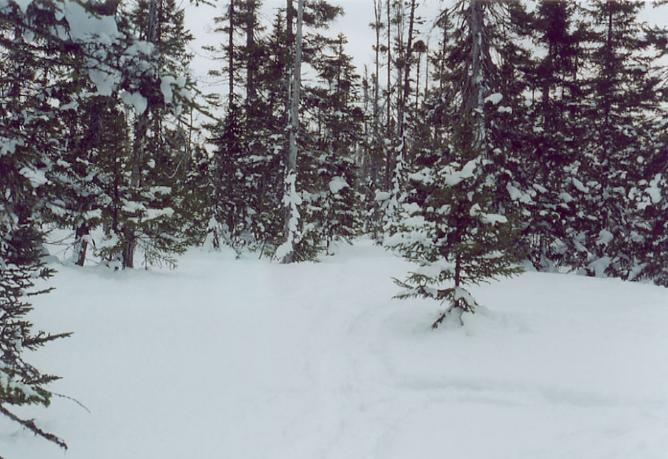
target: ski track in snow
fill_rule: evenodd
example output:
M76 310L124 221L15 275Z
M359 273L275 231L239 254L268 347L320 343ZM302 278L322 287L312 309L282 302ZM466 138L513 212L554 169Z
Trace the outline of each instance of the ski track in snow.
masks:
M71 446L67 454L0 419L0 455L8 459L238 459L424 459L450 457L461 459L509 459L604 458L665 459L668 442L668 290L644 284L552 274L531 273L473 290L487 309L467 319L465 328L429 329L440 306L428 302L391 300L397 290L390 277L402 277L412 266L363 240L318 263L283 266L252 258L233 260L233 255L191 250L175 272L111 272L101 268L59 267L55 292L36 299L35 322L52 331L73 330L76 334L30 356L37 366L65 377L53 385L54 391L78 398L92 410L91 414L59 397L48 410L28 409L20 413L38 417L44 427L63 436Z

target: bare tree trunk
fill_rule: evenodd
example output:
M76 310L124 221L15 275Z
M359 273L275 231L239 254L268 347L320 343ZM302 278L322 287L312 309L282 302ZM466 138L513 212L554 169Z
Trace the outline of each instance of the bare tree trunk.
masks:
M401 155L405 158L406 144L406 137L405 133L406 127L406 114L409 104L410 82L410 75L412 67L411 62L412 56L414 25L415 16L416 0L411 0L408 35L407 38L406 49L404 55L404 68L403 87L400 110L401 116L400 123L401 149L402 147Z
M229 90L228 99L228 110L231 110L234 104L234 53L234 28L235 2L234 0L230 0L228 13L229 15L228 47L228 77L229 81L228 92Z
M75 230L75 240L72 259L76 265L84 267L87 252L88 242L89 228L87 224L84 223L77 226Z
M487 135L486 122L484 108L485 86L485 78L483 66L483 60L485 52L484 22L484 17L483 6L484 0L471 0L470 14L469 18L472 38L472 59L469 100L467 110L469 115L473 117L473 127L474 131L473 135L472 150L478 152L484 149L487 142Z
M396 81L397 91L396 98L397 124L401 124L401 114L403 102L403 78L402 71L405 64L404 33L405 19L404 0L396 0L396 29L397 51L397 55L395 59L396 63ZM397 133L400 129L400 126L397 126Z
M427 42L425 54L426 58L425 63L425 84L423 96L423 100L426 101L427 95L428 97L429 83L430 76L429 71L429 39Z
M386 138L388 139L392 138L393 132L391 107L392 103L392 83L391 78L392 62L391 39L392 35L391 26L391 0L386 0L387 28L387 86L386 90L387 94L386 103ZM391 184L392 162L392 152L387 150L385 177L385 189L389 191Z
M372 151L373 156L371 160L371 180L374 187L378 186L378 176L379 164L381 159L378 155L379 151L377 151L380 139L380 126L379 122L380 116L379 98L380 62L380 41L381 17L382 13L381 8L381 0L374 0L374 15L375 41L375 66L373 102L373 142L374 148Z
M297 157L298 149L297 145L299 125L299 114L301 79L302 49L302 36L304 0L298 0L297 20L293 68L291 82L289 124L289 143L285 181L285 195L284 202L287 207L284 229L286 240L282 246L281 263L290 263L295 261L295 245L298 241L299 215L298 207L300 200L296 189L297 167Z
M420 85L420 73L422 62L422 53L418 53L417 63L416 70L417 71L416 78L415 91L416 89L415 102L414 110L416 113L419 107Z
M402 27L398 27L398 36L400 47L403 51L400 56L403 63L403 68L398 66L397 71L399 78L398 84L403 87L398 96L398 107L399 139L400 143L395 153L391 192L392 196L388 208L388 213L390 217L398 205L402 186L402 178L407 149L406 122L406 114L408 110L409 102L412 46L415 10L415 0L411 0L408 35L405 50L402 44ZM404 12L402 7L399 13L403 16ZM401 72L403 69L403 83ZM403 6L403 0L400 4Z
M246 77L247 111L251 113L255 113L255 104L257 91L256 84L256 75L258 64L254 51L256 46L255 41L255 35L257 7L256 0L249 0L245 20L246 44L248 59L246 63Z

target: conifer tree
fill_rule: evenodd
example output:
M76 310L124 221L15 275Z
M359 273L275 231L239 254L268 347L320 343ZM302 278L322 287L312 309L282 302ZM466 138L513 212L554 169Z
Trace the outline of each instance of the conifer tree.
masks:
M128 164L129 171L127 194L123 197L121 233L118 238L122 240L122 263L124 268L135 267L135 252L138 247L141 251L144 266L163 263L174 264L173 254L181 252L185 249L184 241L180 234L174 208L178 198L171 179L183 176L186 152L185 135L178 118L183 112L181 107L189 102L181 96L192 85L188 77L187 65L190 57L186 49L187 42L193 38L183 27L184 11L176 7L175 0L140 0L130 14L128 26L142 39L151 44L145 58L151 61L159 78L157 82L142 81L138 86L130 88L124 101L130 103L134 108L130 121L132 125L132 141Z
M359 79L351 57L345 54L344 49L346 38L340 33L312 63L323 83L322 85L307 89L307 105L311 104L315 106L317 130L313 136L317 139L311 150L314 154L310 155L310 174L314 179L307 200L310 211L309 220L316 222L318 227L317 238L323 242L327 251L332 242L338 239L349 239L356 234L359 226L358 197L356 192L357 170L355 158L361 139L363 113L359 107L358 91Z
M567 263L569 242L573 235L572 230L576 225L577 199L581 196L584 186L578 177L579 163L579 142L586 122L582 113L582 91L579 84L577 63L584 58L580 42L586 33L586 27L575 24L576 3L564 1L543 1L537 7L533 24L534 43L545 50L545 55L534 64L528 76L528 85L533 96L527 119L525 119L528 154L526 158L538 158L532 161L525 161L522 168L525 194L515 187L510 189L512 196L527 211L524 215L525 223L522 238L527 256L536 269L548 270Z
M580 206L586 210L575 239L580 257L573 264L590 275L607 275L625 278L634 278L641 263L639 256L643 242L640 229L644 224L636 209L636 204L630 200L631 191L643 177L644 152L648 136L654 136L655 123L651 119L659 111L660 101L657 97L660 80L654 70L656 55L651 52L652 41L645 38L644 27L637 17L642 4L634 1L595 1L587 12L592 32L589 39L591 76L587 81L591 99L586 114L591 128L586 132L583 164L586 192Z
M450 315L463 324L463 313L475 311L477 303L466 287L498 277L512 275L518 271L514 262L516 257L511 248L514 237L513 225L508 216L500 214L495 204L497 181L500 175L499 157L505 145L499 144L495 124L490 121L503 95L494 91L498 69L491 58L493 17L502 17L504 5L475 0L469 2L460 1L449 11L460 26L451 46L449 58L453 64L453 78L449 81L457 103L449 120L454 127L448 150L437 153L429 159L429 163L408 176L412 185L403 208L405 215L402 229L388 241L409 259L419 262L422 268L409 274L407 279L395 281L405 290L396 296L400 298L419 297L430 298L447 304L446 310L434 321L433 328L437 327Z

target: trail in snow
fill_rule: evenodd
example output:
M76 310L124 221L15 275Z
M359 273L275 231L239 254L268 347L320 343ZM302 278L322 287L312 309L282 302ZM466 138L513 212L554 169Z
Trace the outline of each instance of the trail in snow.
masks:
M49 410L32 412L70 443L67 459L230 459L395 459L456 457L478 459L604 458L665 459L668 438L668 290L606 279L530 273L474 291L488 309L470 318L465 329L429 330L438 306L428 302L391 300L396 291L390 277L402 277L411 265L364 241L320 262L286 266L250 259L234 260L232 255L190 251L176 272L109 272L105 269L60 267L56 292L38 299L35 320L50 330L73 330L75 335L33 355L35 364L65 377L53 389L79 399L92 409L90 415L68 400L56 399ZM0 454L7 459L46 459L63 457L62 452L0 419Z

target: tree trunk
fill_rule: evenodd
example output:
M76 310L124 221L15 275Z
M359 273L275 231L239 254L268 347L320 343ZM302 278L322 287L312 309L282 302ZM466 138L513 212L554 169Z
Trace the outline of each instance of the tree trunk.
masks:
M84 267L86 256L88 244L87 238L86 238L89 234L89 227L85 224L81 224L76 227L75 232L75 241L73 253L73 260L76 265Z
M229 7L229 20L228 43L228 77L229 81L228 92L228 110L232 110L234 103L234 28L235 2L234 0L230 0Z
M410 83L410 75L412 67L412 54L413 40L416 0L411 0L408 35L407 38L406 49L404 55L404 69L403 86L400 110L401 115L400 122L401 150L401 160L405 159L406 145L406 114L409 105Z
M483 64L485 51L484 26L484 19L483 4L485 0L471 0L470 13L470 25L472 38L471 59L472 64L471 67L469 98L467 110L467 115L471 116L473 121L472 126L473 130L472 143L472 151L479 155L485 148L487 141L487 134L485 114L484 110L485 100L485 78Z
M387 94L386 99L386 139L392 138L392 133L393 129L391 108L392 102L392 83L391 78L392 62L391 39L392 35L391 26L391 0L386 0L387 28L387 86L386 90ZM388 150L386 156L385 185L385 190L389 190L391 185L392 161L393 158L391 150Z
M378 184L378 174L379 164L381 159L378 154L377 148L380 142L380 125L379 121L380 117L379 95L380 65L380 46L381 12L381 0L374 0L375 51L375 68L374 83L373 106L373 144L375 148L372 152L373 156L371 162L371 182L375 188Z
M250 0L247 4L247 8L245 20L246 46L247 57L246 68L246 77L247 109L247 113L255 113L255 104L257 91L256 82L256 73L258 65L257 58L255 55L255 32L257 13L257 5L256 0Z
M298 146L297 145L299 125L299 114L301 79L302 49L302 36L304 0L298 0L298 6L294 56L292 76L291 80L289 121L289 143L285 181L285 197L284 202L288 206L285 215L284 232L286 237L284 254L281 261L286 264L295 261L295 245L298 241L299 212L297 207L299 203L296 187Z

